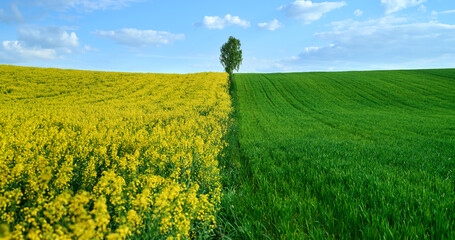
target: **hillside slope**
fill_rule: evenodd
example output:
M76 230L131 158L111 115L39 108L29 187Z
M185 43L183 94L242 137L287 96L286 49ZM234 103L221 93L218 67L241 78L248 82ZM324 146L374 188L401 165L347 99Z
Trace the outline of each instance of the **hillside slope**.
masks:
M223 203L224 208L221 219L227 237L260 239L339 238L359 238L368 239L389 238L432 239L455 238L455 69L441 70L386 71L326 73L251 74L236 74L234 79L238 143L239 154L232 154L234 163L228 165L229 180Z
M227 129L228 116L231 110L231 103L227 88L227 74L221 73L175 74L150 74L101 72L0 66L0 238L13 239L183 239L203 237L213 234L214 222L221 195L221 186L217 158L224 145L222 138Z

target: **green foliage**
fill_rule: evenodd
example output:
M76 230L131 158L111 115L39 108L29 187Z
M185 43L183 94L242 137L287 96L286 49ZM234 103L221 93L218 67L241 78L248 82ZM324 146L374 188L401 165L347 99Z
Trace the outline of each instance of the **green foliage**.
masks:
M235 74L233 84L237 126L231 134L238 137L238 144L231 145L231 152L224 161L224 194L222 200L222 210L219 214L220 231L224 239L380 239L455 239L455 69L441 70L385 71L328 73L250 74Z
M229 75L231 80L232 78L233 70L234 70L238 71L241 63L242 63L243 59L242 58L242 50L240 49L241 45L240 40L237 39L231 36L228 41L221 47L221 50L220 61L223 66L225 70Z

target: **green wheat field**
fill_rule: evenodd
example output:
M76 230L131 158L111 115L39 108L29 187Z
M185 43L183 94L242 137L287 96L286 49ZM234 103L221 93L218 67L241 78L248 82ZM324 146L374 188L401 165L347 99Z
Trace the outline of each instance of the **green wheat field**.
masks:
M263 74L235 74L232 92L234 97L236 127L231 133L227 160L222 162L225 168L224 177L225 192L219 217L222 224L221 236L234 239L354 239L455 239L455 69L441 70L376 71L362 72Z
M0 66L0 239L455 239L455 69L384 71L253 74L235 74L230 84L226 73L167 74L117 73Z

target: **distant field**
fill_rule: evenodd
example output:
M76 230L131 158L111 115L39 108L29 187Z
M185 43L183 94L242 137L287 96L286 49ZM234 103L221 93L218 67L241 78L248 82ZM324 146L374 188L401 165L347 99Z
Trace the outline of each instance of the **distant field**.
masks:
M254 239L352 238L373 239L454 239L455 233L455 69L441 70L386 71L326 73L249 74L235 74L233 90L236 113L237 129L231 133L231 149L225 162L224 178L226 193L223 198L220 219L223 237L237 239L249 238Z
M231 103L227 88L227 74L222 73L176 74L134 74L0 66L0 239L176 239L203 238L214 234L215 216L221 195L221 186L217 158L224 145L222 138L227 129L228 116L231 111Z

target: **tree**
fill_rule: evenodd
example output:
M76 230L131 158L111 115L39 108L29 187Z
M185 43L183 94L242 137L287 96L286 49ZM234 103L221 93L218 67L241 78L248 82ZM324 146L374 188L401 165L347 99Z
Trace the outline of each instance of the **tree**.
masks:
M241 63L242 63L243 59L242 58L242 51L240 48L241 44L239 40L231 36L230 35L228 42L225 43L221 48L221 50L220 61L223 66L225 70L229 75L229 83L233 82L232 81L232 77L233 71L234 70L238 71Z

